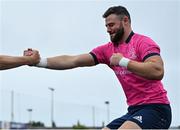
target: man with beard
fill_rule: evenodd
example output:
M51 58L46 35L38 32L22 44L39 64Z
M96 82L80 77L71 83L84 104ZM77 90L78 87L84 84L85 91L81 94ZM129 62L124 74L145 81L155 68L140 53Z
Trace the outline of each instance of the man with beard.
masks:
M38 51L34 50L29 51L32 53L28 53L30 52L28 51L23 52L27 54L23 54L26 56L12 56L4 55L0 55L0 70L12 69L13 68L19 67L23 65L28 65L32 66L38 64L40 59L40 57Z
M163 86L161 82L164 72L163 61L160 55L160 48L153 40L146 36L138 34L133 32L131 26L131 20L130 15L126 8L121 6L110 7L104 14L103 17L105 20L107 31L110 36L111 42L97 47L87 54L83 54L74 56L65 55L48 58L41 59L40 63L36 66L51 69L55 69L60 70L69 69L77 67L92 66L99 64L105 64L109 66L115 73L125 93L127 100L127 104L129 105L127 114L126 114L119 118L114 120L106 126L103 130L114 129L168 129L171 123L171 110L169 101L167 97L167 93Z

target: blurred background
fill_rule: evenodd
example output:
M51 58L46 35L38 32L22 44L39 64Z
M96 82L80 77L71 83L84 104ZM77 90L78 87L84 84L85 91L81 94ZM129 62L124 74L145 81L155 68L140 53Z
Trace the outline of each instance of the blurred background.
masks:
M180 51L180 0L120 0L89 0L85 1L81 0L0 0L0 49L2 55L22 55L23 51L28 48L34 48L40 51L41 57L48 57L65 54L73 55L91 52L92 49L109 41L109 36L106 31L104 19L102 17L103 13L111 6L120 5L124 6L128 9L131 16L133 32L146 35L152 38L161 48L161 55L165 64L165 74L163 80L164 87L168 92L168 96L171 103L173 114L171 127L180 126L180 101ZM78 123L85 126L97 127L101 127L116 118L126 113L127 106L125 96L119 83L112 70L104 65L98 65L90 68L86 67L63 71L57 71L25 66L18 68L0 72L0 122L9 122L20 123L39 122L48 127L54 125L58 127L64 126L70 127Z

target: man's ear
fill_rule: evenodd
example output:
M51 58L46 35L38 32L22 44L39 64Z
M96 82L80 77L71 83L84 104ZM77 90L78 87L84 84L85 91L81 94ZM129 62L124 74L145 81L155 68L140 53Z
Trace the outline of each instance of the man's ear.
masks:
M123 21L125 25L129 23L129 20L127 16L124 16Z

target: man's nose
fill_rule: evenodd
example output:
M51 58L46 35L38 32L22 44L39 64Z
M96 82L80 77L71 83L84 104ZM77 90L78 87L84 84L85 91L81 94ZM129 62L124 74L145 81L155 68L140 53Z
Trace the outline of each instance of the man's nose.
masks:
M107 28L107 32L110 34L111 33L111 29L109 28Z

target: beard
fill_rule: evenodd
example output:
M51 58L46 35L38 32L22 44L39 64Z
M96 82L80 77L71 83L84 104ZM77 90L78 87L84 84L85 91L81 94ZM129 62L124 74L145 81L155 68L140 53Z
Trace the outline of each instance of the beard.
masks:
M121 41L124 34L124 28L123 27L121 28L115 33L114 37L111 37L111 40L115 46L118 46L120 41Z

